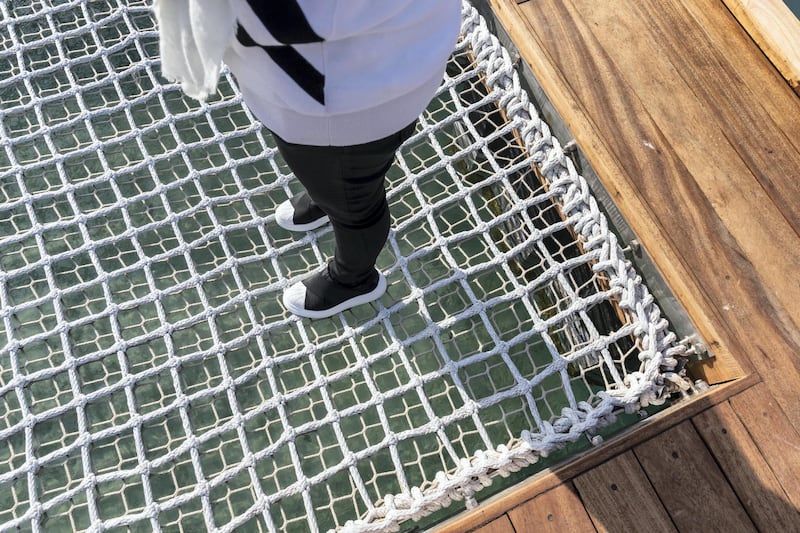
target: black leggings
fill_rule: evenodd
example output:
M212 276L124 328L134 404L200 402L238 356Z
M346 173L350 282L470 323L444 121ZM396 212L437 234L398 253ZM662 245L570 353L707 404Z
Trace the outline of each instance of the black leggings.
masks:
M311 198L329 217L334 230L336 245L334 260L331 265L331 275L342 284L353 285L361 283L371 276L376 260L386 241L390 225L390 217L383 178L391 166L398 148L414 132L415 122L398 132L382 139L364 144L340 147L334 146L316 146L290 143L273 134L280 152L287 164L305 188Z

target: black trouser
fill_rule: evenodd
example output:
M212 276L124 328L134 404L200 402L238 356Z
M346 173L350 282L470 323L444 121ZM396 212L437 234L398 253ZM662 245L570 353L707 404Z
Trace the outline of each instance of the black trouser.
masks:
M273 134L281 155L305 188L311 198L329 217L334 230L336 245L334 260L331 264L331 273L336 280L346 285L355 285L364 281L371 275L377 258L386 241L390 225L390 217L383 178L391 166L398 148L414 132L415 122L400 131L379 140L363 144L342 147L305 145L290 143Z

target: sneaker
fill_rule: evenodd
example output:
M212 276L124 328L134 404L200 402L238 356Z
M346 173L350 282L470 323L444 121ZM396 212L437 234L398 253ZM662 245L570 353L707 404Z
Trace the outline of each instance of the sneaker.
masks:
M313 230L322 226L329 222L329 217L317 206L313 203L307 193L303 192L281 203L275 211L276 221L279 226L290 231L303 232Z
M327 266L305 279L290 286L283 294L283 303L288 310L301 317L316 319L329 317L356 306L374 301L381 297L386 290L387 284L385 276L376 270L369 280L357 286L345 286L332 278Z

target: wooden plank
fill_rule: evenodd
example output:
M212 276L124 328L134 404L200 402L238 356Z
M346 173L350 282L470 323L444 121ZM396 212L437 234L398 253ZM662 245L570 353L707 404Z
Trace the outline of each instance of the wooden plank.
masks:
M796 529L800 523L800 515L794 505L790 503L781 485L772 470L729 403L725 402L692 418L693 424L713 454L725 475L759 531L791 531ZM800 486L800 480L795 480L795 485Z
M509 516L515 530L520 532L535 531L539 533L554 533L569 532L579 533L596 531L572 483L567 483L558 486L551 490L542 494L509 512Z
M665 433L634 448L634 452L669 514L680 531L756 531L755 527L707 448L690 422L686 421Z
M731 71L737 75L751 92L757 95L768 94L770 98L760 98L759 105L769 113L772 120L795 147L800 149L800 122L797 118L799 113L800 101L795 93L787 89L786 82L772 64L764 60L762 50L750 42L749 36L740 25L732 23L733 15L725 9L719 9L719 0L695 0L682 3L686 9L709 36L713 42L718 43L717 50L723 52Z
M519 505L558 486L564 482L621 454L638 444L664 432L678 424L758 383L758 376L754 374L740 380L713 387L708 392L651 417L607 441L603 445L565 463L539 473L527 481L498 494L481 503L478 508L448 520L436 529L436 533L460 533L471 530L480 525L488 522Z
M666 3L661 0L645 0L630 3L631 7L635 6L642 21L647 21L650 38L657 39L658 44L650 49L661 53L661 60L653 62L661 73L669 72L670 67L683 82L688 92L672 94L673 99L681 102L679 113L686 113L690 96L696 101L690 116L695 118L694 131L701 135L718 131L725 137L708 148L725 149L717 158L705 156L719 165L719 158L728 157L739 158L763 189L762 194L774 204L796 234L800 235L800 194L800 144L792 144L762 105L764 100L777 100L766 92L763 83L755 92L749 88L732 64L737 62L736 50L721 49L721 44L691 14L689 6L697 11L696 0L684 0ZM800 100L793 96L782 100L786 105L781 114L800 118ZM731 16L716 22L724 24L717 32L733 32L739 27ZM753 208L762 206L757 197L748 198ZM738 48L753 47L749 40L741 43ZM779 92L785 96L792 93L784 86ZM716 2L717 11L725 11ZM667 123L658 121L662 129ZM686 41L693 43L687 50ZM749 78L752 74L744 73Z
M633 453L629 452L599 466L576 478L574 482L593 522L598 531L676 531L673 523Z
M762 384L731 398L731 404L771 468L790 501L796 509L800 509L800 433L791 424L771 392L765 385ZM794 524L800 524L799 520Z
M515 529L508 515L502 515L502 516L483 526L475 530L475 533L515 533Z
M723 0L731 11L787 80L794 90L800 95L800 22L782 0Z
M736 353L745 366L750 356L773 388L781 390L780 398L800 389L800 371L795 353L800 353L800 333L795 322L800 319L800 312L794 312L800 299L786 297L800 288L797 278L784 275L800 263L798 236L789 229L776 237L775 230L789 225L768 199L756 207L754 198L766 198L763 190L735 152L733 157L719 158L717 146L731 150L714 117L710 118L672 66L657 57L662 53L634 6L623 18L617 15L624 6L583 2L579 13L570 1L542 0L517 6L498 1L491 2L504 22L511 19L515 25L509 28L524 55L626 218L705 337L711 329L711 350ZM794 424L800 426L800 402L781 404ZM718 129L701 136L694 127L707 121ZM681 113L686 95L690 113ZM675 89L681 97L681 106L675 106ZM569 84L561 73L570 72ZM657 125L651 114L660 117Z
M748 260L745 267L762 280L768 280L774 291L761 289L765 303L776 308L778 314L769 318L796 332L800 326L800 281L784 274L800 263L800 203L792 200L800 197L800 180L794 179L800 167L800 154L788 147L783 136L769 134L775 129L753 95L739 95L736 89L724 83L729 92L711 91L710 86L725 78L723 65L708 62L710 45L702 39L702 31L675 3L656 0L620 0L600 6L593 0L571 0L563 5L575 5L570 14L593 28L592 36L601 48L591 52L596 55L607 54L617 69L613 76L622 78L628 86L618 92L633 91L663 137L652 143L657 151L671 150L692 183L692 188L681 191L688 202L679 213L683 218L690 209L712 208L723 224L728 235ZM780 197L779 190L768 195L767 177L753 175L753 168L767 162L745 161L764 151L758 144L732 143L731 138L749 134L768 137L788 159L774 158L786 195L779 210L772 201ZM636 131L620 126L606 134L623 138L622 153L647 151ZM719 275L715 261L703 267L704 277L711 278ZM684 186L666 169L664 182L675 187ZM606 106L611 95L593 95L599 106ZM738 301L726 302L729 308L739 305ZM795 247L796 251L787 253L785 247ZM719 236L706 234L707 241ZM619 17L620 9L627 14ZM747 120L740 120L737 112Z

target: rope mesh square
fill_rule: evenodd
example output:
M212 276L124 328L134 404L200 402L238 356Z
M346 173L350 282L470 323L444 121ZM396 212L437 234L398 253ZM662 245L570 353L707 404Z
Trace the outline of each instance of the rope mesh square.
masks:
M612 421L615 413L663 402L670 391L687 386L675 369L682 351L646 288L628 263L583 180L529 102L507 54L471 6L464 4L462 37L439 90L386 178L394 228L378 263L390 284L381 300L321 321L299 320L279 303L282 289L332 256L334 244L330 228L297 237L274 224L274 207L301 189L268 134L252 116L228 73L212 100L200 105L160 78L156 27L147 2L140 0L22 0L0 3L0 483L0 530L134 530L384 531L429 514L456 500L471 499L478 490Z

